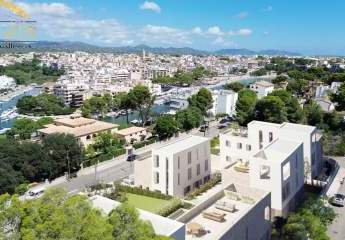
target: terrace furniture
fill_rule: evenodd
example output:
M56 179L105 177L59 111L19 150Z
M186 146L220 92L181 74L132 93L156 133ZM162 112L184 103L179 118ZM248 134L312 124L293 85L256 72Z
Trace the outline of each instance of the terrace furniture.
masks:
M204 212L203 211L202 216L205 218L219 222L223 222L227 221L225 219L226 214L222 214L215 212Z
M236 205L234 204L229 203L225 201L217 201L215 205L215 206L217 209L233 213L234 212L236 211Z
M205 230L202 225L199 224L194 222L190 222L192 223L187 224L187 234L189 234L195 236L200 236L204 234L205 234Z

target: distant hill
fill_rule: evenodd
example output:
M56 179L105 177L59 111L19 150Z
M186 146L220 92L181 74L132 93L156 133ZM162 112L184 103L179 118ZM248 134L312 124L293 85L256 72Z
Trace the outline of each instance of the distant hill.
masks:
M173 47L169 47L165 48L161 47L152 47L145 45L115 47L105 47L88 44L83 42L71 41L54 42L52 41L39 41L30 44L32 48L16 48L12 49L2 48L1 47L0 52L12 52L23 53L33 51L41 52L48 51L61 51L72 52L77 51L94 52L117 53L140 53L144 50L148 52L159 54L182 55L182 54L199 55L209 55L213 54L218 55L249 55L247 56L256 55L292 55L296 56L302 54L287 51L277 50L269 50L255 51L247 49L223 49L215 51L208 51L200 50L188 47L179 48Z

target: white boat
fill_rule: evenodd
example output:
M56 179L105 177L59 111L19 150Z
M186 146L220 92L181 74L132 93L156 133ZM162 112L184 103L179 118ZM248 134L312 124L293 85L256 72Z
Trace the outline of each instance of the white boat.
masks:
M2 121L6 121L10 119L16 118L18 115L16 111L17 111L17 109L15 106L14 108L3 111L1 115L0 114L0 118Z

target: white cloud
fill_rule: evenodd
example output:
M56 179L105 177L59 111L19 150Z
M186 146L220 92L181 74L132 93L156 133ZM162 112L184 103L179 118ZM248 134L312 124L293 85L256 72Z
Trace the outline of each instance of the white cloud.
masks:
M247 17L248 17L249 13L246 11L242 11L244 12L241 12L235 15L234 17L236 18L243 19Z
M140 4L140 9L143 10L149 10L159 13L161 12L161 9L159 5L154 2L146 1L141 5Z
M213 45L224 46L237 46L237 44L232 41L224 39L222 36L218 36L212 43Z
M203 32L201 28L200 27L196 27L192 29L192 33L197 34L202 34Z
M73 9L66 5L61 3L27 3L19 2L17 4L24 8L30 15L37 22L35 26L38 32L38 33L50 36L53 40L76 40L109 44L120 43L131 40L129 30L115 19L100 19L102 20L85 19L78 16Z
M269 12L273 10L273 7L271 5L267 6L264 10L265 12Z
M62 3L33 3L31 4L23 2L18 2L17 5L21 7L25 10L31 15L38 15L63 16L67 16L73 14L74 11L68 6Z
M231 31L230 30L229 35L234 36L247 36L251 35L253 31L250 29L240 29L236 31Z
M214 27L210 27L207 32L208 34L212 35L216 35L220 36L224 35L224 34L218 26L212 26Z
M191 44L192 42L190 36L192 32L190 31L175 28L164 26L151 25L147 25L137 34L142 41L150 43L155 43L172 44L176 43L181 44Z

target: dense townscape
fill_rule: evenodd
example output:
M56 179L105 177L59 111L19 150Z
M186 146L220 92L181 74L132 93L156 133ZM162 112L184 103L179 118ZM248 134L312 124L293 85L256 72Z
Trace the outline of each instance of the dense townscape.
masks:
M297 240L345 240L345 62L343 42L344 35L339 24L343 21L344 3L307 4L303 1L269 1L199 1L191 0L182 2L153 0L113 1L22 1L0 0L0 240Z

